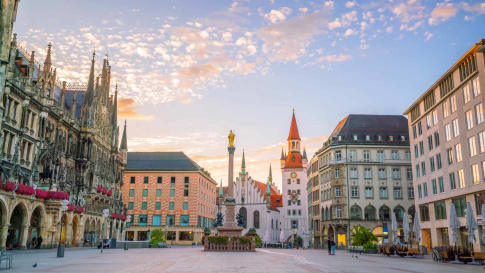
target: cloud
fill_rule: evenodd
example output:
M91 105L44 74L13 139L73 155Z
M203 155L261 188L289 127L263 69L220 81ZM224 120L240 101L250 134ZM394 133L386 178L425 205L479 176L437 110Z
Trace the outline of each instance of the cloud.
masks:
M433 34L427 31L424 33L425 39L426 41L431 39L433 36Z
M118 100L118 116L122 118L130 119L147 120L154 120L154 117L151 115L141 115L135 112L136 107L135 102L133 99L129 98L121 98L119 99Z
M455 16L459 10L457 6L456 6L452 3L438 3L431 13L431 17L427 20L430 25L436 25L449 19Z
M337 54L339 55L334 54L333 55L329 55L323 56L318 59L319 62L325 62L323 61L330 62L342 62L347 61L352 59L352 56L347 54Z
M356 6L356 2L352 1L347 1L349 2L346 2L345 6L348 8L352 8L352 7Z
M268 13L263 16L264 18L274 24L285 20L290 13L293 10L287 7L283 7L278 10L272 10Z
M399 18L401 22L405 23L409 23L412 21L421 19L425 17L425 6L421 5L420 1L416 0L411 0L407 1L401 1L393 6L391 8L391 12Z

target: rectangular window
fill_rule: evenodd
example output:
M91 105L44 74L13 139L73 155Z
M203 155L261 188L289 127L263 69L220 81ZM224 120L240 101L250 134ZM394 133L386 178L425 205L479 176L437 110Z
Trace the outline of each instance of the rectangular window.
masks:
M155 205L155 210L160 210L161 208L161 202L156 202Z
M400 179L401 177L401 175L400 168L393 168L392 171L392 178L395 179Z
M432 190L434 195L436 195L438 192L437 187L437 183L436 179L432 179Z
M384 162L384 151L377 151L377 161L380 162ZM417 146L414 147L416 147L415 149L417 152Z
M479 144L479 149L480 153L481 153L485 152L485 131L483 131L478 134Z
M462 161L462 157L461 144L459 143L455 145L456 158L457 162L461 162Z
M452 136L451 135L451 126L450 124L446 124L445 127L445 135L446 141L447 141L451 140Z
M426 116L426 125L427 129L431 128L432 126L432 117L433 116L430 115Z
M156 197L161 197L162 193L162 190L160 189L156 189Z
M428 196L427 182L424 182L423 185L423 196L426 197Z
M170 203L169 201L169 210L174 210L175 204L172 200Z
M152 225L155 226L161 226L161 215L153 215L152 221Z
M170 194L170 197L175 197L175 189L170 189L170 193L169 191Z
M450 106L449 101L448 99L443 102L443 117L445 118L449 116L450 114Z
M388 197L388 192L387 187L383 186L382 185L379 189L379 194L381 199L387 199Z
M147 197L148 195L148 189L143 189L142 194L143 197Z
M423 155L424 153L424 145L423 141L420 141L419 143L420 151L420 155Z
M367 179L371 179L372 177L372 172L371 168L364 168L364 178Z
M131 176L133 177L130 177L130 184L135 184L135 177Z
M340 169L339 168L335 168L335 178L339 178L340 176Z
M422 188L420 183L418 186L418 198L421 199L422 197Z
M147 226L147 219L148 219L146 214L142 215L139 215L139 226Z
M428 137L428 144L429 150L432 150L433 148L433 137L434 136L430 135Z
M373 187L367 186L365 188L365 197L368 198L373 198Z
M481 91L480 92L480 87L478 77L475 77L472 81L471 87L473 88L473 93L475 97L479 95L480 95Z
M482 176L485 181L485 161L482 161Z
M189 215L181 215L180 218L180 225L183 226L188 226L189 224Z
M143 201L145 202L142 202L141 206L141 210L147 210L147 202Z
M335 151L335 160L336 162L340 162L341 160L341 151Z
M414 189L411 185L409 188L408 186L408 199L414 199Z
M473 136L468 139L468 143L470 154L470 156L475 156L477 153L476 145L475 136Z
M359 196L359 187L357 186L352 186L351 189L351 197L354 198L358 198Z
M473 183L476 184L480 183L480 176L479 165L477 164L473 164L472 167L472 173Z
M134 208L134 202L129 202L128 205L128 210L133 210Z
M149 182L149 177L145 176L144 179L144 184L148 184Z
M466 213L466 202L465 197L460 198L454 199L452 201L455 207L456 213L458 217L465 217Z
M409 151L405 151L405 159L407 160L411 160L411 152Z
M183 203L183 210L188 210L188 202L186 201L184 202Z
M412 169L413 168L409 167L407 169L407 178L408 180L412 180L413 176L412 175Z
M481 124L484 120L483 112L483 108L482 103L475 105L475 112L476 122L477 124Z
M455 188L456 190L456 182L455 173L453 172L451 173L449 173L450 183L450 189L454 190Z
M465 182L464 171L465 170L461 169L457 171L458 175L458 180L459 184L458 182L460 188L464 188L465 186Z
M447 156L448 164L451 165L453 163L454 159L454 155L453 150L452 148L448 148L447 151Z
M129 197L134 197L135 194L133 193L135 193L135 189L129 189Z
M379 179L386 179L386 169L384 168L379 168L378 171L378 175Z
M364 162L370 162L370 151L368 150L364 150L363 152L363 156Z
M412 128L413 134L413 138L415 139L417 137L416 126L415 124Z
M421 121L419 121L418 124L418 135L422 135L422 128Z
M397 150L393 150L391 153L391 156L393 160L399 160L399 152Z
M453 137L455 137L459 136L460 132L459 129L459 123L458 119L454 119L452 122L453 128Z
M425 176L426 174L426 168L424 160L422 163L421 161L421 168L422 176Z
M429 214L429 210L428 205L421 205L420 207L419 205L420 214L419 212L420 219L422 222L429 221L430 219Z
M338 219L342 218L342 208L341 206L337 206L336 209L336 218Z
M438 170L442 168L441 155L439 152L436 156L436 162L437 168Z
M435 132L434 133L435 147L438 147L440 145L439 132L437 131Z
M188 197L189 195L189 189L190 181L189 177L184 177L184 197Z
M161 184L162 182L162 177L160 176L158 177L157 178L157 184Z
M176 184L176 177L171 177L170 186L170 188L175 188Z
M457 109L456 100L456 96L454 95L450 98L451 108L451 113L454 113Z
M173 227L175 224L175 215L167 215L167 220L166 222L168 226Z
M420 169L419 164L417 164L415 165L416 171L416 177L419 178L420 176Z
M349 153L349 161L352 162L357 160L357 155L356 150L350 150Z
M394 187L394 199L402 199L402 188L400 187Z
M432 112L433 118L433 125L439 124L438 123L438 115L437 110L435 110Z
M464 100L464 104L468 103L471 99L470 92L470 87L469 89L470 85L469 84L465 84L463 88L463 94Z
M335 187L335 197L341 197L341 191L340 187Z
M358 172L357 168L353 167L351 168L350 169L350 178L358 178Z
M442 220L447 218L446 211L446 206L444 201L438 201L434 203L435 213L435 219L438 220Z
M466 123L466 127L468 130L474 127L473 118L473 112L474 111L470 110L465 113Z
M438 180L439 191L440 193L444 192L444 184L443 177L439 177Z
M430 172L434 172L435 170L435 164L434 157L432 157L429 159L430 163Z

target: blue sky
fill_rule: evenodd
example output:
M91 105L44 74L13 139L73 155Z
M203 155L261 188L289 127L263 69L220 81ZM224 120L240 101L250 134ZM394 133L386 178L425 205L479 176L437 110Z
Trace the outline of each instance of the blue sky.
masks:
M236 133L237 157L246 149L248 170L256 180L265 181L269 162L277 170L279 166L279 155L288 133L292 108L296 114L303 142L311 156L339 121L349 113L400 114L469 48L484 37L485 5L483 1L279 1L100 1L46 0L41 1L21 1L14 30L27 50L34 50L42 63L48 41L53 43L54 65L60 69L60 78L73 82L87 80L91 52L96 49L98 66L102 63L102 57L108 53L113 73L112 82L118 82L121 100L119 115L128 121L129 149L135 151L183 150L211 172L216 179L226 180L226 133L232 128ZM279 186L280 172L273 171Z

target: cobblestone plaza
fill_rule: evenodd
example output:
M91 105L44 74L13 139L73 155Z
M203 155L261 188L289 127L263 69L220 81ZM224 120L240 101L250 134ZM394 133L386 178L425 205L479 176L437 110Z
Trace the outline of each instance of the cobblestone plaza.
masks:
M89 248L75 248L66 250L66 255L63 259L56 258L56 250L26 251L15 251L13 259L13 268L8 272L268 272L323 272L327 273L336 272L386 272L429 273L434 272L447 273L462 272L462 273L483 271L483 266L460 265L438 263L427 257L423 259L412 258L386 257L375 255L359 255L357 259L350 253L346 251L337 251L336 256L329 256L326 251L316 250L259 249L255 252L217 252L204 252L201 247L174 247L166 249L130 249L126 251L119 249L106 249L101 255L99 249ZM37 267L31 267L37 262Z

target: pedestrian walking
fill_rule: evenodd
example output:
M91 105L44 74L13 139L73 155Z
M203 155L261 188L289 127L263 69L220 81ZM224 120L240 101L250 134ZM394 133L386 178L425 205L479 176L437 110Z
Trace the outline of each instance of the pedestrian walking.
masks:
M332 239L331 244L331 255L335 255L335 243Z
M327 241L328 253L328 255L331 255L332 254L331 250L332 252L332 242L329 238Z
M43 239L41 235L39 235L39 237L37 239L37 249L40 249L41 247L41 246Z

